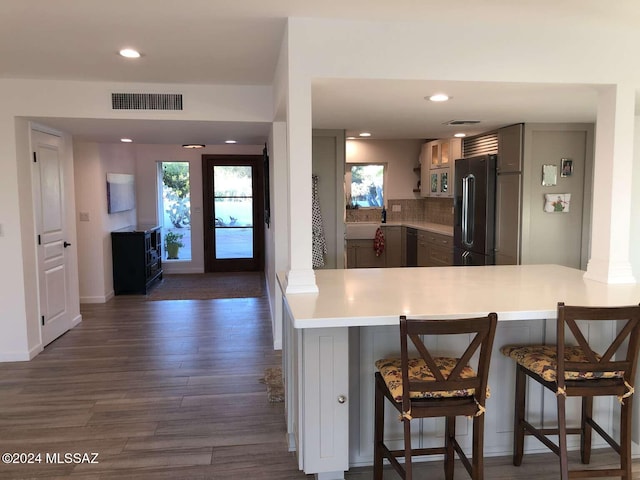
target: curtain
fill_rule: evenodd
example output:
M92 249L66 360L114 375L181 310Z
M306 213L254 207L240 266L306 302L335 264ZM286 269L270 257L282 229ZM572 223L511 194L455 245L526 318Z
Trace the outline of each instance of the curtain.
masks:
M313 268L320 268L324 266L324 258L327 253L326 239L325 238L318 196L318 176L313 174L312 179L312 248Z

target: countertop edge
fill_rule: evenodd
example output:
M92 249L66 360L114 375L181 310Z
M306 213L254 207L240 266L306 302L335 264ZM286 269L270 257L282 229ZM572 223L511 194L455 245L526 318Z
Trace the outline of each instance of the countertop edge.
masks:
M376 224L381 227L390 226L394 226L414 228L419 230L428 231L433 233L437 233L449 236L453 236L453 226L429 222L409 221L403 221L401 222L388 222L384 223L378 222L345 222L345 225L352 224Z

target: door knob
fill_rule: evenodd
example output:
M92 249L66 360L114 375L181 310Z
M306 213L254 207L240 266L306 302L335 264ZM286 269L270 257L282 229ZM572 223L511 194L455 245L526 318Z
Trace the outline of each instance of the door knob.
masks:
M63 243L63 247L66 248L70 246L71 246L71 244L65 241Z

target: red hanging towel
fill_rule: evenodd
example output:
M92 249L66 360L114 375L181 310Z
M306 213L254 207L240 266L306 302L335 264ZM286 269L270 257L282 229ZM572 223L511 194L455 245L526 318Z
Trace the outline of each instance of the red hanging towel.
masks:
M373 247L377 257L379 257L384 251L385 243L384 234L382 230L382 228L378 227L376 231L373 243Z

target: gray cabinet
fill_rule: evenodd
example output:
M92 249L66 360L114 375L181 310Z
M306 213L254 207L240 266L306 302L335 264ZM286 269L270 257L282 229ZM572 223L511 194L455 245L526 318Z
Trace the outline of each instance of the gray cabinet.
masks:
M421 192L422 196L453 198L453 185L454 163L456 159L461 157L462 147L461 139L456 138L451 139L443 139L431 141L424 144L422 149L421 158L422 167Z
M497 178L496 187L496 226L495 249L495 261L496 265L512 265L519 264L519 253L521 213L521 174L517 172L513 173L500 173Z
M377 256L373 247L373 239L355 239L353 240L347 240L347 268L372 268L376 267L381 268L386 266L384 251L380 256Z
M376 256L373 246L373 239L351 239L346 241L347 257L346 268L370 268L375 267L379 268L386 267L391 268L407 266L408 253L405 248L407 241L407 227L394 226L383 226L385 245L384 251L380 256ZM426 267L437 266L453 266L453 237L425 230L417 230L416 252L417 262L414 266Z
M385 261L386 267L400 267L404 264L402 260L403 256L402 227L400 226L385 226L383 229L385 237Z
M427 232L425 231L419 230L417 236L418 237L417 244L417 267L424 267L428 266L429 258L427 239Z
M428 231L418 230L417 260L417 265L421 267L453 266L453 237Z
M520 237L521 231L522 191L523 143L524 127L522 123L498 129L498 155L496 189L496 225L495 248L495 264L500 265L520 264Z
M523 147L523 124L517 124L498 129L498 149L497 172L520 172L522 169Z
M425 232L425 240L427 251L426 266L453 266L453 238L449 236L431 232Z

